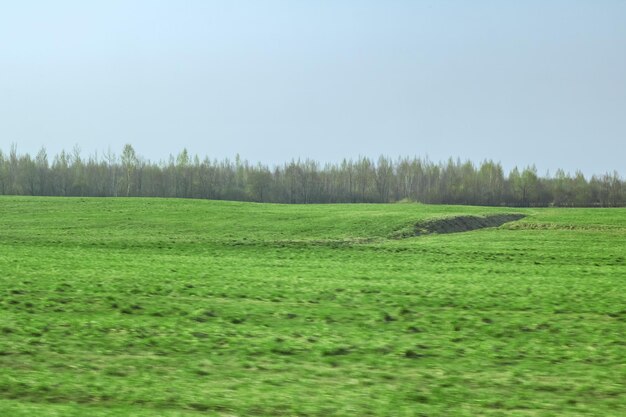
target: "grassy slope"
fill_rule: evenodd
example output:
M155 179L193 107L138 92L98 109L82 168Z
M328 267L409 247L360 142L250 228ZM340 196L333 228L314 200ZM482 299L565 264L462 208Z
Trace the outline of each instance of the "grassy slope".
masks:
M626 260L626 210L537 210L411 205L353 205L291 206L181 200L0 198L0 415L36 416L355 415L397 416L502 415L535 416L620 415L626 411ZM429 217L523 211L531 216L496 229L395 240L386 238L418 221Z

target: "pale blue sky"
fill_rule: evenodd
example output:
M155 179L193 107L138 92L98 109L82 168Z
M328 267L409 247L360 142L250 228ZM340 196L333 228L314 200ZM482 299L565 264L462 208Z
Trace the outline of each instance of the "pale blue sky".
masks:
M540 173L560 167L572 172L578 168L588 175L615 169L626 176L626 1L412 1L404 0L164 1L45 1L24 0L4 3L0 10L0 148L6 151L15 142L20 152L36 153L43 144L51 154L78 144L86 155L109 148L119 153L124 143L132 143L140 154L152 160L164 159L185 147L191 152L221 159L239 154L246 159L273 164L299 157L331 162L347 157L417 155L436 161L456 156L478 162L487 158L501 161L506 169L535 163Z

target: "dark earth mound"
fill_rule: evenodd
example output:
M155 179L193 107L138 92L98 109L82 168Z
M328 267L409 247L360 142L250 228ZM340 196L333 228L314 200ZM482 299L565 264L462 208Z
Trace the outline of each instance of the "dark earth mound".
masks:
M414 230L414 236L436 233L440 234L462 232L491 227L497 227L508 222L516 221L527 216L521 214L496 214L492 215L478 216L467 215L429 220L417 223Z

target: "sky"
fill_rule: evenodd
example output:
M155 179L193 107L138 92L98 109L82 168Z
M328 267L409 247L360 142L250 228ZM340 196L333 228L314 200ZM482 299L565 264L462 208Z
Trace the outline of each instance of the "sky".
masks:
M421 156L436 162L450 157L479 162L488 159L501 162L506 170L535 164L539 173L580 170L588 176L614 170L626 177L626 1L530 0L526 1L292 0L155 0L49 1L23 0L3 3L0 18L0 148L6 153L14 143L20 153L36 154L42 146L52 155L78 146L85 157L110 150L119 154L126 143L132 144L138 154L153 161L165 160L185 148L191 153L218 159L240 157L271 165L299 158L330 162L362 156Z

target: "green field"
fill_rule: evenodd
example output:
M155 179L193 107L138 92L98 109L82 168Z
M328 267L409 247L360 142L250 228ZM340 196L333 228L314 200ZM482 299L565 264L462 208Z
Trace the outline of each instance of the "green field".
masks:
M383 205L275 205L189 200L141 199L20 198L0 197L0 416L321 416L626 416L626 209L517 209L407 204ZM407 237L415 224L434 218L493 213L526 213L527 218L498 227L465 232Z

